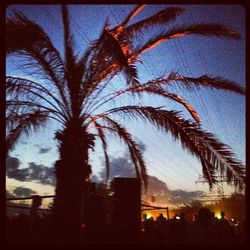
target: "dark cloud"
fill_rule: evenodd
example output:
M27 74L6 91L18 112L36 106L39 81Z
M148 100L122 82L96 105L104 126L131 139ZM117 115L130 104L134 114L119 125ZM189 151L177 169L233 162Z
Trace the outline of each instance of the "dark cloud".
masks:
M50 147L40 147L38 153L40 154L44 154L49 152L49 150L50 152L52 148Z
M204 195L204 192L200 191L187 191L179 189L177 190L171 190L171 201L174 203L180 203L178 202L185 203L191 201L189 200L194 200L200 198L200 196Z
M6 158L6 164L7 168L6 169L8 174L8 171L12 171L18 169L20 165L20 160L18 158L9 156Z
M27 188L20 186L21 187L17 187L13 190L13 194L18 197L25 197L30 196L38 193L33 190L29 188Z
M128 155L126 155L119 157L110 159L110 179L112 179L115 177L135 177L136 175L134 167ZM104 180L106 176L106 169L104 168L99 174L101 179Z
M122 156L118 157L114 157L110 158L110 179L112 179L115 177L135 177L136 175L135 169L128 152L127 152ZM145 144L139 141L138 144L141 151L143 153L145 152L146 148ZM104 180L106 176L106 172L105 167L99 174L101 179ZM105 165L104 161L103 160L103 165Z
M49 152L50 150L51 152L52 147L47 146L38 144L33 144L34 147L38 148L38 152L36 153L40 154L44 154Z
M22 181L38 181L43 184L55 185L55 181L54 168L47 167L43 165L39 165L33 162L30 162L28 167L20 169L20 163L19 159L14 157L8 156L6 160L6 173L7 177L17 179L15 180Z
M148 179L148 185L149 185L151 189L156 190L163 191L167 192L165 191L169 191L169 190L166 183L158 179L157 177L153 176L149 176Z
M142 193L142 200L150 202L152 197L154 197L156 203L163 204L173 205L180 204L187 202L191 200L197 199L204 194L202 191L187 191L179 189L175 190L169 189L166 183L160 180L154 176L148 176L148 190L147 194ZM130 158L130 156L127 152L122 156L118 157L114 157L110 159L110 181L115 177L135 177L136 175L135 170ZM104 167L99 174L100 178L99 181L96 175L93 181L98 182L104 182L106 175L106 171ZM138 142L142 152L145 152L146 148L145 144ZM105 164L103 160L103 167Z
M33 180L37 180L41 182L43 184L55 185L55 179L54 172L54 168L47 167L41 164L39 165L33 162L30 162L29 165L28 169L27 167L29 173L28 176L28 180L32 181Z
M18 158L9 156L6 159L6 174L9 178L13 178L18 180L21 181L26 181L26 177L28 173L27 170L28 169L19 169L20 165L20 160Z
M156 177L152 176L149 176L148 183L148 194L144 196L145 200L150 201L151 197L153 196L155 200L155 202L163 204L169 204L174 205L181 204L200 198L200 196L204 195L204 191L187 191L179 189L175 190L169 189L167 186L167 184L160 180Z

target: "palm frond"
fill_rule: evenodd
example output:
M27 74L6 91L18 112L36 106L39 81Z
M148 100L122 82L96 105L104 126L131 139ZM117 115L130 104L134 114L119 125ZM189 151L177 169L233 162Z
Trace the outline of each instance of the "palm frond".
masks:
M81 60L78 63L77 60L76 55L74 55L74 44L73 35L71 32L70 26L70 22L68 10L66 5L62 5L62 16L64 31L64 36L65 66L65 76L67 80L66 83L67 83L70 94L71 106L71 111L75 116L79 115L79 111L81 104L80 106L79 94L81 82L83 76L84 64Z
M121 125L116 121L106 115L101 118L108 124L108 128L110 128L110 131L121 138L127 144L132 162L134 164L137 177L142 179L145 189L147 189L147 176L146 165L144 161L143 156L140 150L139 146L133 139L131 135L127 130L126 128Z
M165 33L165 37L169 37L171 38L178 37L184 34L185 35L193 34L196 35L209 36L222 37L239 40L240 38L240 34L236 31L229 28L221 24L213 23L200 23L196 24L193 24L176 27L173 28Z
M27 18L23 13L19 12L14 12L13 16L7 18L6 29L6 48L7 56L13 54L22 56L22 58L26 58L27 64L28 67L37 68L40 77L42 74L54 84L58 89L63 102L67 107L67 96L64 83L64 78L65 74L64 65L59 53L57 49L53 45L50 39L44 31L39 25L32 21Z
M41 104L34 100L26 101L16 99L18 100L6 100L6 112L8 117L8 112L18 114L24 114L27 112L34 110L38 110L42 112L48 112L54 115L52 116L56 118L55 120L56 120L63 124L65 123L65 119L61 114L61 113L51 107L45 106L45 104Z
M177 84L181 87L189 89L196 88L194 89L207 88L230 91L236 93L244 95L246 90L233 81L217 76L216 77L205 75L195 78L187 77L179 74L175 72L171 72L167 77L161 77L133 87L129 87L122 90L117 91L104 96L98 100L96 100L90 112L94 111L108 102L114 99L119 97L124 94L131 92L136 93L140 93L147 92L153 94L157 94L162 96L168 98L172 99L178 102L184 106L195 120L196 120L197 124L200 124L199 116L195 110L186 100L179 96L169 92L162 87L168 87L168 85Z
M41 111L38 109L32 112L18 115L19 114L11 114L7 117L6 122L7 132L8 130L6 142L7 150L7 151L12 150L14 146L18 141L18 140L22 134L29 134L33 128L34 132L35 131L46 124L49 113L49 112L45 111Z
M55 94L53 95L51 90L36 82L22 78L15 77L11 77L7 76L6 79L6 90L7 100L15 100L13 101L20 100L27 101L31 102L35 100L38 101L42 100L45 103L53 108L64 119L67 120L68 118L67 114L66 114L64 106Z
M210 190L214 188L216 183L217 183L218 180L216 178L216 170L214 165L213 165L208 161L206 159L200 158L200 160L202 167L202 172L205 179L209 181L208 182Z
M192 85L199 89L201 87L210 88L212 89L225 90L233 92L240 94L245 95L245 89L238 85L238 84L231 80L229 80L219 76L214 77L206 75L200 76L202 77L193 78L179 75L176 79L178 84L178 82L184 83L184 86L189 87L193 86Z
M143 45L136 49L135 50L133 54L134 57L139 55L147 51L148 50L153 48L161 43L171 39L183 37L187 35L195 35L208 36L223 37L233 39L239 39L240 37L239 33L231 29L219 24L209 23L198 23L200 24L195 24L180 26L173 27L173 28L150 39Z
M99 123L95 122L94 125L95 123L95 128L97 129L99 138L101 139L103 151L104 153L106 169L106 183L107 183L109 178L110 172L110 162L109 157L107 151L107 145L105 133L104 134L103 128Z
M112 100L124 94L131 92L135 92L139 93L141 89L142 93L143 91L143 89L146 88L153 86L154 87L160 87L165 84L176 79L177 77L177 73L172 72L165 78L158 78L145 83L141 83L138 85L130 87L116 91L101 97L99 100L95 100L95 102L92 106L89 112L91 113L96 110L103 105Z
M135 66L131 63L129 63L128 59L130 54L130 50L129 46L126 41L124 41L118 40L106 27L103 32L104 47L107 53L108 59L107 57L108 62L110 59L116 66L119 69L123 72L126 78L128 83L134 85L138 83L137 71L136 70Z
M88 51L87 57L93 57L89 61L89 66L90 68L86 71L90 73L85 72L84 81L81 88L80 95L83 101L82 102L86 111L103 91L114 76L120 72L123 72L128 84L132 84L134 86L138 84L137 70L135 66L132 62L127 60L129 53L129 46L125 42L119 41L117 39L108 28L107 24L103 29L103 31L100 37L92 46L93 52Z
M172 72L166 77L159 78L142 84L141 83L142 88L146 87L157 86L166 86L174 84L178 84L178 86L190 89L190 88L194 87L197 89L202 88L206 88L229 91L240 94L245 95L245 89L237 84L237 83L231 80L224 78L220 76L213 76L203 75L197 78L184 76L179 74L180 73Z
M147 121L166 132L169 131L174 138L180 140L183 147L202 161L203 171L207 171L204 177L208 179L210 185L213 185L215 182L214 169L227 174L227 180L229 184L234 183L234 185L240 187L241 183L245 183L245 168L241 162L237 160L234 154L229 146L221 142L212 134L203 130L190 120L186 120L178 113L180 112L162 110L158 108L154 108L149 106L126 106L112 109L105 113L105 115L113 113L121 113L135 118L139 117L145 121Z
M157 24L166 24L170 22L170 21L174 21L176 17L182 13L183 13L184 9L185 8L177 7L168 7L164 9L153 15L149 17L139 21L127 27L125 31L126 35L131 36L136 33L138 32L142 32L142 29L149 28Z
M70 70L73 65L75 65L75 63L76 59L74 55L73 40L73 36L71 33L70 26L70 22L69 17L68 10L66 5L62 5L62 7L61 7L64 31L64 42L65 58L66 70L70 73ZM67 74L70 75L72 75L71 74Z
M155 86L146 85L145 87L140 87L132 89L130 90L133 92L139 93L144 92L151 94L155 94L165 98L173 100L184 106L197 123L199 125L201 125L201 122L198 114L196 111L185 99L178 95L166 91L162 88Z
M93 92L97 91L101 91L102 87L98 88L102 83L110 81L122 68L122 67L117 56L117 52L113 53L112 47L107 39L107 24L105 24L102 33L99 38L91 44L91 45L80 60L79 63L82 63L84 66L84 71L81 82L80 91L79 90L81 101L86 103L91 96Z
M137 5L132 12L129 13L129 14L120 25L117 26L119 27L125 27L131 19L139 13L145 6L145 4L139 4L141 5Z

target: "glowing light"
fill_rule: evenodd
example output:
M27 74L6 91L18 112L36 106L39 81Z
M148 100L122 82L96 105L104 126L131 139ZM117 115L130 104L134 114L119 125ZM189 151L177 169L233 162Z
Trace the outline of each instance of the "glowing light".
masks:
M146 214L146 219L149 219L153 216L149 213Z
M220 212L216 212L215 215L216 218L221 219L221 215Z

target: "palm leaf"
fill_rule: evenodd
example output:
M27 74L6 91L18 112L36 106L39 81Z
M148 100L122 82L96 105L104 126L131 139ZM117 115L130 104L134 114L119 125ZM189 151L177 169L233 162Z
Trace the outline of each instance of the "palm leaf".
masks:
M246 90L233 81L219 76L214 77L214 76L203 75L199 77L196 78L192 77L187 77L179 74L175 72L171 72L167 77L158 78L158 79L147 82L140 85L143 89L144 87L159 86L166 86L174 84L179 84L177 85L181 87L190 88L195 87L196 89L203 88L208 88L220 90L224 90L233 92L244 95Z
M103 128L99 123L95 122L94 125L95 123L95 128L97 129L100 140L101 139L103 151L104 153L106 169L106 184L109 178L110 172L110 162L109 157L107 151L107 146L106 137L104 133Z
M48 112L54 115L55 119L63 124L65 123L65 120L64 116L61 115L61 113L51 107L45 106L45 104L41 104L34 100L35 99L28 101L21 100L15 99L17 100L6 100L6 111L8 116L8 112L13 113L19 114L20 113L24 114L26 112L32 110L40 110L43 112Z
M75 63L76 59L74 55L73 40L73 36L71 33L70 27L70 23L68 11L66 5L62 5L62 15L64 31L64 42L65 58L66 70L68 71L68 75L71 75L70 72L71 74L70 70Z
M245 181L245 169L242 163L236 159L231 149L228 145L224 144L214 137L214 135L203 130L194 123L189 120L186 120L175 111L168 111L148 106L145 107L141 106L126 106L112 109L105 113L105 115L112 113L119 113L126 114L133 117L139 117L146 121L148 121L157 127L167 132L170 131L170 132L174 138L180 140L183 147L202 161L203 168L210 172L205 175L211 187L215 183L214 168L223 173L227 173L227 179L228 183L234 183L234 185L240 187L241 183ZM212 169L208 167L212 165Z
M37 100L35 101L41 100L45 103L50 106L66 121L68 117L65 110L63 103L58 99L56 95L51 94L52 92L53 91L36 82L22 78L14 77L8 77L7 75L6 80L6 91L7 99L16 100L25 100L31 102L35 100Z
M129 13L129 14L120 25L117 26L119 27L125 27L131 19L139 13L145 6L144 4L140 4L142 5L137 5L132 12Z
M126 41L122 41L117 39L113 36L111 32L110 32L106 29L104 29L103 33L104 47L107 52L108 57L107 61L112 60L114 64L117 64L117 68L121 70L124 74L126 78L128 83L134 85L138 83L137 74L137 73L136 69L134 65L128 62L128 59L130 54L130 50L129 46Z
M96 106L93 111L110 101L121 96L123 94L131 92L140 93L147 92L151 94L156 94L176 101L183 105L188 111L198 124L200 124L200 121L198 113L195 110L185 99L173 93L164 90L163 87L167 87L172 84L177 84L182 87L189 88L195 87L196 89L203 88L220 89L229 91L234 92L240 94L245 94L245 89L241 87L234 82L230 80L226 79L222 77L215 77L204 75L200 77L194 78L184 76L174 72L171 72L168 76L164 78L160 78L146 82L134 87L130 87L126 89L114 92L102 98L96 102Z
M80 92L80 97L86 104L92 96L93 92L101 92L104 87L99 87L102 83L107 84L117 73L123 69L126 73L126 69L121 65L122 58L126 60L125 56L123 55L121 49L117 52L118 51L113 51L113 46L119 46L115 38L111 35L107 29L108 25L105 23L102 33L98 39L92 43L90 47L83 56L80 60L84 65L85 70L82 78ZM121 55L117 55L120 53L121 51ZM111 41L109 40L111 37ZM92 98L95 99L95 97Z
M233 39L239 39L240 37L239 33L224 26L219 24L209 23L200 23L198 24L194 24L181 26L177 26L150 39L143 45L136 49L133 54L134 57L139 55L147 51L148 50L153 48L161 43L171 39L178 38L188 35L195 35L208 36L223 37Z
M37 110L34 111L29 113L19 115L17 114L14 115L12 114L8 116L6 121L6 125L8 132L6 141L7 151L12 150L14 146L18 141L18 140L22 134L29 134L32 128L35 131L46 124L49 113L46 111L41 111L37 109Z
M140 32L142 32L142 29L149 28L157 24L166 24L171 21L174 21L177 16L181 14L184 10L183 8L179 7L168 7L149 17L139 21L127 27L125 31L126 33L126 35L131 36L139 31Z
M180 96L173 93L170 93L166 91L162 88L158 88L160 87L146 85L145 87L140 87L132 89L130 90L133 92L139 93L141 92L145 92L151 94L155 94L165 98L173 100L184 106L197 123L199 125L201 125L201 122L198 114L194 108L183 98Z
M122 126L120 124L109 117L105 115L101 118L106 121L111 129L110 131L114 133L122 139L127 144L132 161L135 167L137 177L142 179L145 189L147 189L147 177L146 166L141 152L139 146L133 139L130 133Z
M67 80L68 88L70 92L71 108L71 110L74 116L78 116L80 112L80 109L79 111L81 105L79 97L80 87L83 75L84 65L84 63L80 60L78 63L76 57L74 54L74 43L73 36L71 32L70 25L69 14L66 5L62 5L62 15L64 31L64 36L65 66L65 76Z
M62 61L59 53L52 43L50 39L41 27L34 22L28 19L23 13L19 12L15 12L13 17L8 17L6 25L6 49L7 55L15 54L16 55L21 55L28 62L26 66L30 68L31 67L37 69L40 77L42 75L48 79L58 88L60 96L67 107L66 91L64 84L64 76L65 74L63 61Z
M182 76L179 75L176 79L178 84L178 82L180 82L184 83L184 86L191 87L192 85L199 89L200 87L204 87L214 89L220 89L229 91L244 95L245 95L245 89L236 84L235 82L224 78L219 76L214 77L206 75L204 75L200 77L194 78Z

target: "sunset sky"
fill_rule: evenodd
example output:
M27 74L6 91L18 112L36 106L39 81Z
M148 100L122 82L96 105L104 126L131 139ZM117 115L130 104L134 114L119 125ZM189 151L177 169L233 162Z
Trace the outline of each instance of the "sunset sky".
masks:
M214 76L219 76L236 81L241 87L246 87L245 76L245 9L239 5L180 5L186 9L185 13L176 18L173 24L204 22L213 22L223 24L241 33L241 40L233 40L210 37L190 36L165 42L141 56L142 64L137 64L141 82L158 77L165 73L174 71L187 76L196 77L206 74ZM182 149L180 143L173 140L170 134L164 134L149 124L143 124L140 120L124 119L123 123L141 144L148 169L148 174L156 177L163 182L172 190L181 189L189 192L198 190L207 191L208 185L195 183L201 173L201 166L198 160ZM231 146L238 158L245 164L245 97L234 93L205 89L188 91L175 87L175 92L186 98L199 113L202 123L202 128L213 133L223 142ZM85 50L89 43L98 37L106 20L113 26L118 24L136 5L69 5L69 11L71 19L71 27L74 35L76 51L80 54ZM23 137L15 149L9 155L16 159L9 164L17 164L19 169L38 167L37 169L52 168L54 163L58 158L57 145L54 139L54 132L60 127L54 122L50 122L48 126L29 137ZM14 9L22 12L43 27L50 37L55 46L63 53L62 25L59 5L12 5L7 8L6 16L10 15ZM35 190L39 194L54 194L54 189L51 182L44 177L43 181L38 180L25 181L19 175L19 178L9 176L6 181L7 189L12 190L16 187L21 186ZM113 163L118 162L128 164L126 147L113 137L109 139L109 151ZM104 157L100 145L97 145L95 152L91 154L91 163L94 175L100 178L104 166L103 161ZM7 60L7 75L33 79L23 71L18 69L18 62L14 56ZM166 102L155 98L148 98L141 102L155 107L165 105L168 110L176 110L183 111L182 107L170 101ZM151 5L145 7L133 20L133 22L153 14L163 9L167 5ZM117 76L109 87L116 82L125 81L121 76ZM224 184L225 194L233 191ZM191 119L187 113L183 112L186 118ZM118 174L123 170L117 170Z

